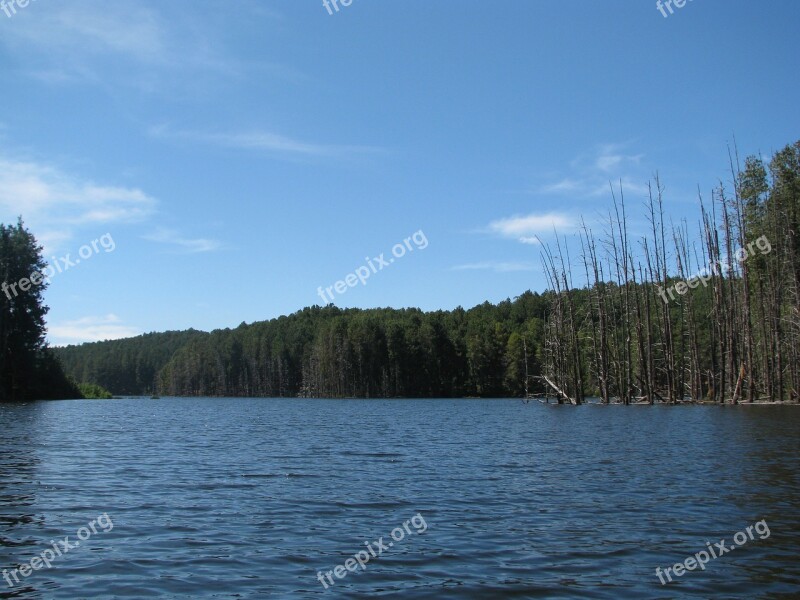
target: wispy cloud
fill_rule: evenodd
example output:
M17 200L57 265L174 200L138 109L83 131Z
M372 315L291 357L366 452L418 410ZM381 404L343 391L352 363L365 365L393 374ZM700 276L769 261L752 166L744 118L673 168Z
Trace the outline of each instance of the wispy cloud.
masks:
M530 264L522 262L485 261L454 266L451 270L457 271L474 270L489 270L500 273L504 273L535 270L534 266Z
M493 221L487 227L488 232L510 239L515 239L524 244L534 245L538 244L538 236L552 234L554 230L562 232L577 227L577 222L571 217L561 213L550 212L548 213L536 213L514 216Z
M520 237L518 241L524 244L531 245L541 245L541 241L538 236L524 236Z
M549 183L541 184L532 190L538 195L561 195L570 196L576 199L606 196L610 194L610 185L618 186L621 182L623 191L639 194L647 193L647 180L649 176L641 173L641 164L644 154L625 153L626 144L600 144L590 151L579 156L570 163L569 173Z
M44 4L33 5L14 20L13 27L7 27L1 39L12 50L25 49L27 61L36 70L47 73L52 81L78 79L84 79L95 74L88 66L95 59L105 59L112 56L150 65L163 64L170 59L165 28L157 13L135 2L123 0L110 4L96 0L77 0L68 4L52 3L45 8Z
M153 233L143 237L147 240L172 246L179 252L191 254L215 251L221 247L221 243L217 240L205 238L195 238L193 239L184 237L179 233L173 230L167 229L160 229Z
M6 221L12 220L22 213L28 224L36 227L38 235L44 239L66 241L72 237L72 230L83 226L143 221L154 212L158 201L139 189L98 183L68 174L52 166L0 157L0 218Z
M109 314L105 316L91 316L58 324L50 324L49 329L49 340L54 345L80 344L81 343L121 339L139 335L141 331L133 327L124 325L119 317L113 314Z
M571 193L580 191L584 184L580 181L568 177L559 181L541 186L538 191L546 194L557 193Z
M378 152L379 148L367 146L343 145L324 144L304 141L272 132L258 131L227 133L212 133L193 131L176 131L162 125L149 128L149 134L154 137L204 143L232 148L265 152L277 155L292 156L340 156L361 154Z
M201 74L227 78L244 78L247 73L253 72L295 76L295 70L269 63L245 64L229 55L216 29L189 10L182 11L177 5L164 3L147 6L136 0L116 0L112 3L101 0L72 0L68 3L35 3L14 18L13 24L0 20L0 44L16 56L23 72L48 84L87 83L106 87L113 83L123 83L145 92L166 93L178 80L183 85L198 85ZM263 19L272 18L272 13L260 9L253 3L240 2L236 12Z
M613 172L624 166L638 166L644 155L642 154L624 154L625 144L603 144L598 147L594 161L594 166L599 170L608 173Z

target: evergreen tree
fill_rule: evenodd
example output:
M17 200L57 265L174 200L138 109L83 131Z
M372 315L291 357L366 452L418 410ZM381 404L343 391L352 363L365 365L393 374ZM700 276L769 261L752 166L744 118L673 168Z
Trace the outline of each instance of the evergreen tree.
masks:
M0 401L61 398L81 398L80 392L65 377L59 365L45 344L46 327L44 319L48 309L44 304L42 296L47 284L42 274L46 266L41 254L42 249L20 219L15 226L0 225L0 342Z

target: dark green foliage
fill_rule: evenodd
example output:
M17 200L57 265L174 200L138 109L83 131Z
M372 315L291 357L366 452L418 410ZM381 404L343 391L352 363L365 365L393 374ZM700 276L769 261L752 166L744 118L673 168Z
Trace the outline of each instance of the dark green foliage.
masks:
M113 397L109 391L99 385L83 383L78 385L79 390L84 399L112 399Z
M68 375L77 381L94 383L112 391L118 395L139 395L154 393L158 373L179 349L195 338L208 336L209 334L192 330L182 332L153 333L123 340L99 342L53 349Z
M542 295L527 292L513 301L505 301L496 306L487 303L471 310L440 311L427 313L414 309L343 310L333 306L308 308L286 317L206 334L193 331L156 335L56 349L59 357L72 378L97 383L117 394L148 394L154 391L165 395L357 397L434 397L518 395L524 388L525 367L515 349L525 336L531 377L537 373L544 315L549 301ZM159 372L159 386L153 389L151 373Z
M0 401L69 398L78 398L81 394L64 375L59 365L45 344L45 327L44 318L48 310L42 300L42 294L46 286L44 282L28 287L28 282L34 274L40 274L46 265L41 257L41 249L32 234L25 229L21 220L14 226L0 225L0 317ZM29 289L21 289L20 281L26 282L22 285Z

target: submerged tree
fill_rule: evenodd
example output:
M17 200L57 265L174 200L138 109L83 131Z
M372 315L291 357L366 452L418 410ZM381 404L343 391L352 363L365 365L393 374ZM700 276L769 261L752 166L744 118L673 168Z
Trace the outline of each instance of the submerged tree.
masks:
M594 235L584 224L581 236L583 271L588 300L576 306L569 257L564 258L560 240L555 253L546 247L543 261L553 292L547 327L548 383L557 394L578 403L583 393L597 393L604 402L656 401L671 403L685 401L739 402L761 400L797 400L800 381L800 141L778 152L767 165L760 157L749 157L740 170L738 160L731 156L732 192L720 184L708 205L700 198L699 238L693 241L687 222L665 226L662 187L657 177L645 205L651 230L639 241L640 251L635 255L630 242L624 198L615 194L603 245L596 242ZM589 379L578 389L583 363L589 366ZM574 357L575 352L583 352L583 360Z

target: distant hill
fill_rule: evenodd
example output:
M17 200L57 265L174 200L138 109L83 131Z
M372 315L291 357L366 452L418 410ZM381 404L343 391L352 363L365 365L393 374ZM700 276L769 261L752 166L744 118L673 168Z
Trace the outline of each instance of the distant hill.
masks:
M51 349L61 363L66 374L78 382L99 385L117 395L139 395L152 393L159 372L178 350L193 340L209 336L208 333L192 330L177 332L151 333L127 339L100 342L56 348Z
M67 374L80 382L97 384L117 395L163 394L184 396L435 397L475 396L494 397L523 395L525 387L525 358L527 354L529 375L538 374L543 341L543 323L551 300L545 295L526 292L516 299L493 305L488 302L469 310L425 312L418 309L340 309L334 306L307 308L288 316L210 333L195 331L155 333L133 338L54 349Z

